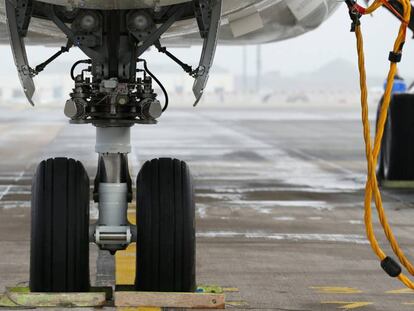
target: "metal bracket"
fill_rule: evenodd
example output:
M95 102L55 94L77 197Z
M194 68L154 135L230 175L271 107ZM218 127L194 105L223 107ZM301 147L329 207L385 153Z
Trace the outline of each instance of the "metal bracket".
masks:
M84 45L79 44L74 32L58 17L55 11L55 9L53 5L49 5L47 11L48 16L55 25L67 36L68 40L72 42L75 46L79 47L89 58L98 60L102 61L103 59L101 55L97 52L91 48L88 47Z
M133 234L131 230L130 226L96 226L94 234L94 242L99 245L103 246L108 245L123 245L128 246L133 240Z
M30 5L30 1L18 1L5 0L7 27L9 34L12 51L19 78L25 94L30 104L34 107L33 98L32 100L35 91L35 87L33 79L33 72L31 72L28 60L23 37L26 35L31 13ZM20 15L22 14L26 15L23 17ZM27 5L22 5L23 2Z
M160 27L157 28L155 27L148 36L145 41L139 43L142 44L138 47L137 54L138 57L142 55L145 51L160 39L161 35L165 33L176 21L180 19L185 12L187 6L183 5L173 8L173 14L169 17L167 21L163 23ZM132 35L136 38L136 40L140 41L138 34L132 31Z
M209 10L196 10L197 19L200 29L200 34L204 39L202 52L193 87L193 92L196 98L194 105L195 107L201 99L209 77L209 73L213 63L218 39L218 34L221 24L222 2L224 0L210 0ZM209 22L208 26L204 23L207 21ZM197 1L201 3L205 1Z

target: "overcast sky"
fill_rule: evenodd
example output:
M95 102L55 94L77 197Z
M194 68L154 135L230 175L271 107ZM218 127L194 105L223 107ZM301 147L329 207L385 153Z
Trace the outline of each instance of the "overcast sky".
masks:
M353 34L349 32L350 20L345 6L341 6L328 21L316 30L294 39L265 45L262 47L263 63L263 72L278 71L285 75L296 74L300 72L308 72L314 70L335 59L341 58L356 64L355 39ZM370 75L384 75L388 68L387 56L392 47L395 36L398 30L398 21L385 10L381 10L372 17L368 16L363 18L363 29L365 37L368 70ZM235 73L242 73L242 47L219 47L217 52L216 61L217 65ZM404 75L414 76L414 40L409 39L405 48L405 54L400 72ZM200 47L177 49L176 54L193 65L197 63ZM49 50L42 47L29 47L29 57L33 65L43 60L47 53L51 53L55 50ZM250 46L248 50L249 72L253 73L255 69L255 55L256 47ZM164 56L152 51L150 57L152 62L161 63L170 62ZM0 49L0 53L9 59L9 63L13 62L9 47L3 45ZM61 60L71 61L79 57L80 53L72 52L66 57ZM411 30L408 37L412 36Z

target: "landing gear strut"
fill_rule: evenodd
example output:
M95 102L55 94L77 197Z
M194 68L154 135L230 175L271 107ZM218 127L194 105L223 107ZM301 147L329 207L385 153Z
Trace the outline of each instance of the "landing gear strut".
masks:
M175 159L155 159L144 164L137 178L137 226L133 225L127 221L128 204L132 202L132 183L128 168L128 154L131 150L130 139L130 128L136 124L155 124L168 107L168 96L162 84L149 69L146 60L142 59L144 52L153 45L175 62L194 78L193 91L198 104L205 88L214 57L221 17L222 0L197 0L171 5L161 4L151 8L141 8L141 1L131 2L120 10L114 7L111 11L88 6L90 2L79 2L80 7L66 7L33 0L6 0L7 17L16 66L27 98L33 104L35 89L33 78L55 59L73 47L81 49L88 58L75 63L70 72L75 85L63 111L72 124L92 124L97 128L96 151L100 157L94 185L93 198L99 207L99 218L96 224L89 225L89 179L81 163L71 159L50 159L41 163L33 181L31 271L30 287L32 291L53 292L87 291L89 287L88 248L90 242L96 243L100 249L113 253L126 248L131 242L137 242L136 289L146 291L178 291L189 292L195 290L195 255L194 196L191 176L187 164ZM195 17L203 43L203 51L198 65L195 69L181 61L161 45L161 37L175 22ZM26 35L32 16L43 19L57 27L67 38L67 44L43 63L33 68L29 65L23 39ZM154 89L154 83L158 84L164 94L163 105ZM70 2L71 6L76 6L78 2Z
M132 201L132 193L131 180L128 168L128 155L131 151L130 138L130 127L110 127L106 128L96 127L96 151L99 155L99 160L97 174L95 179L94 200L98 203L99 209L99 218L97 224L91 227L90 241L95 243L102 249L108 250L113 254L118 250L124 250L131 242L136 241L136 231L135 227L128 223L127 216L128 203Z

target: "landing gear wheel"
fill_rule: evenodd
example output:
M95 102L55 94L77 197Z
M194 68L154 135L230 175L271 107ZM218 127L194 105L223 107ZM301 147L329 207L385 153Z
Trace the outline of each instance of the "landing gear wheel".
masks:
M140 291L193 292L196 286L195 277L195 207L192 180L188 167L185 162L174 159L163 158L146 162L142 168L137 179L137 259L135 288Z
M412 142L414 139L414 94L396 94L392 97L387 120L385 126L378 166L377 173L379 180L414 180L414 146Z
M30 289L34 292L83 292L88 291L90 286L89 273L89 179L85 170L81 163L72 159L57 158L47 160L40 163L33 178L32 193L31 248Z

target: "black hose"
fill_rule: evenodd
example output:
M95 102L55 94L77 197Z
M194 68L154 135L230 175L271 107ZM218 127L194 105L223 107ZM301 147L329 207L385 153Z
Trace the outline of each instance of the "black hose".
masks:
M144 69L149 76L156 82L161 89L163 93L165 98L165 102L162 112L164 112L167 110L169 102L169 99L168 94L164 86L163 85L153 73L148 69L146 60L139 60L143 62Z
M79 64L90 64L93 62L89 59L85 60L80 60L74 63L71 69L70 73L72 80L76 81L75 80L74 71Z

